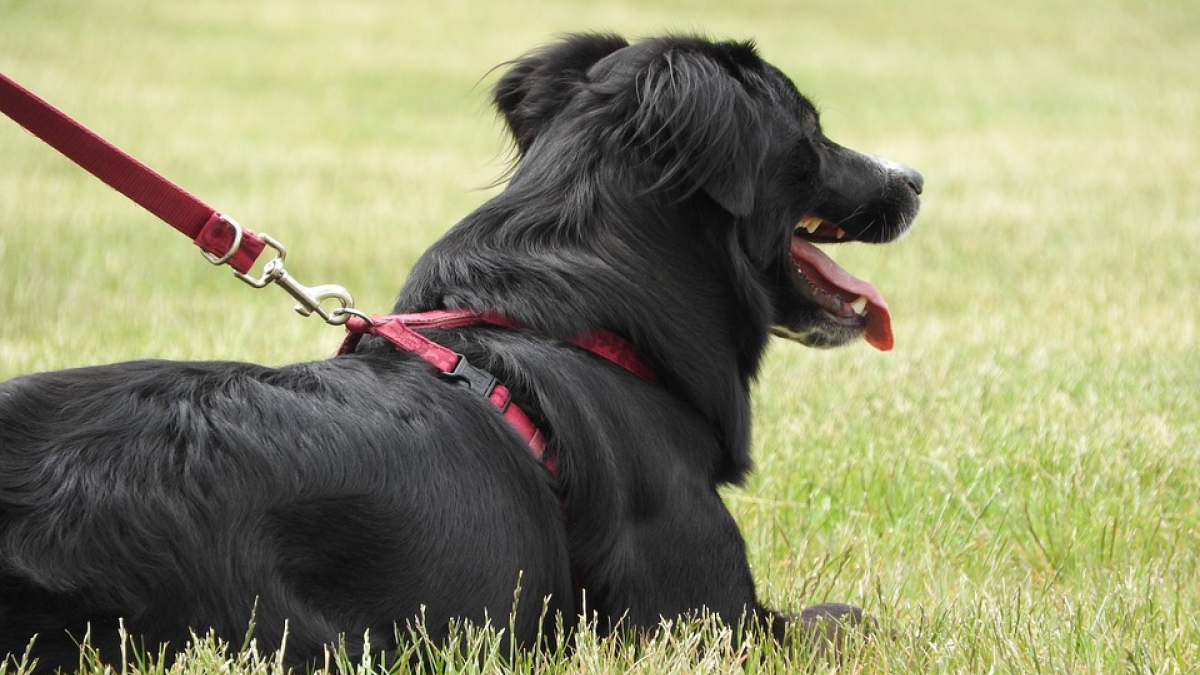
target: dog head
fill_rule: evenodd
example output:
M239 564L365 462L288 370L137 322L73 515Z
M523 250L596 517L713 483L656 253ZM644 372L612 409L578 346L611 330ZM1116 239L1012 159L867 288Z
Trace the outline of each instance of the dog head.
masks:
M622 156L627 173L638 175L644 193L664 194L671 204L702 202L715 205L735 226L741 254L771 306L763 311L771 332L815 347L837 346L861 336L880 350L892 348L889 307L877 289L843 270L815 245L851 242L884 243L898 238L914 223L924 179L911 168L839 146L823 134L816 109L783 73L761 59L751 44L674 36L631 44L616 36L580 34L517 61L495 88L495 100L515 139L520 156L536 152L543 141L561 146L565 127L584 119L607 153Z

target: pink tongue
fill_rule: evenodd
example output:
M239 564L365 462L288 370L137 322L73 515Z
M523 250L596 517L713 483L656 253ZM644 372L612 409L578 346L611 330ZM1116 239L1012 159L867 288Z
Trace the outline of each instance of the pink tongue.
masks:
M886 302L881 294L874 286L847 273L822 251L813 245L797 237L792 238L791 255L795 261L805 263L806 270L814 270L822 278L813 280L817 282L824 281L828 286L837 289L845 302L851 302L860 296L867 298L865 338L870 345L882 351L891 351L894 342L891 327L890 314Z

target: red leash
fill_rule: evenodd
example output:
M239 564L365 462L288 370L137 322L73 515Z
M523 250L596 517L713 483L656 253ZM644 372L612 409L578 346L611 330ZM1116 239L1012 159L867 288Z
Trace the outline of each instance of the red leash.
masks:
M193 240L214 265L229 264L241 280L258 289L275 282L299 302L295 310L305 317L316 311L326 322L336 325L344 324L350 315L335 310L327 312L321 304L333 298L344 309L353 309L353 300L345 289L337 285L303 286L282 266L287 252L281 244L265 234L258 235L229 218L94 133L67 115L4 75L0 73L0 110L33 134L95 176ZM264 266L262 276L257 279L246 276L267 244L276 250L276 257Z
M264 242L252 232L241 227L180 187L98 136L59 110L0 73L0 110L29 131L89 172L193 240L214 264L226 263L243 274L249 271L264 247Z

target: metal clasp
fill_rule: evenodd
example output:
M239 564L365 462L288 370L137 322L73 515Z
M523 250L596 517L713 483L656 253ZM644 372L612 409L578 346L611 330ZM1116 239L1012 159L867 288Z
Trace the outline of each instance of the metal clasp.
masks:
M224 255L219 257L204 250L201 251L202 255L213 265L219 266L228 262L237 252L241 246L243 235L243 230L242 226L232 219L224 215L219 215L219 220L223 222L232 228L234 232L234 240Z
M342 285L326 284L311 287L301 284L285 270L284 263L287 252L283 245L268 235L260 233L259 238L276 251L276 257L264 265L261 277L257 279L239 272L233 273L242 281L255 288L262 288L272 283L281 287L299 303L294 308L297 313L306 317L315 312L330 325L343 325L353 316L362 316L361 312L354 310L354 303L351 295ZM321 305L331 299L340 306L328 311Z

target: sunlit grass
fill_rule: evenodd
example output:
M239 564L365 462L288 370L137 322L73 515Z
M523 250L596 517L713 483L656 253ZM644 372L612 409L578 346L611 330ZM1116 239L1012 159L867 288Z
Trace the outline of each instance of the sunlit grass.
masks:
M744 531L762 596L777 606L793 608L828 599L866 606L892 634L852 652L843 672L1194 673L1200 658L1200 357L1195 295L1200 286L1200 137L1194 129L1200 88L1200 10L1187 2L938 2L723 2L313 3L0 1L0 68L216 206L290 244L289 266L304 283L342 282L371 312L386 308L412 262L431 241L489 194L507 151L486 101L491 67L570 29L612 29L638 36L679 29L757 40L762 52L816 99L831 137L918 167L928 179L924 210L917 230L897 245L836 250L839 261L881 287L894 311L898 348L885 356L861 346L823 353L783 343L772 346L755 393L757 471L747 485L724 492ZM282 292L252 291L201 261L187 241L0 119L0 376L138 357L228 358L277 363L324 357L337 345L337 331L294 316ZM433 672L791 672L803 657L768 645L730 646L719 626L680 626L634 646L583 634L574 652L499 658L494 633L463 630L469 653L426 645ZM276 672L275 655L227 652L202 640L172 672Z

